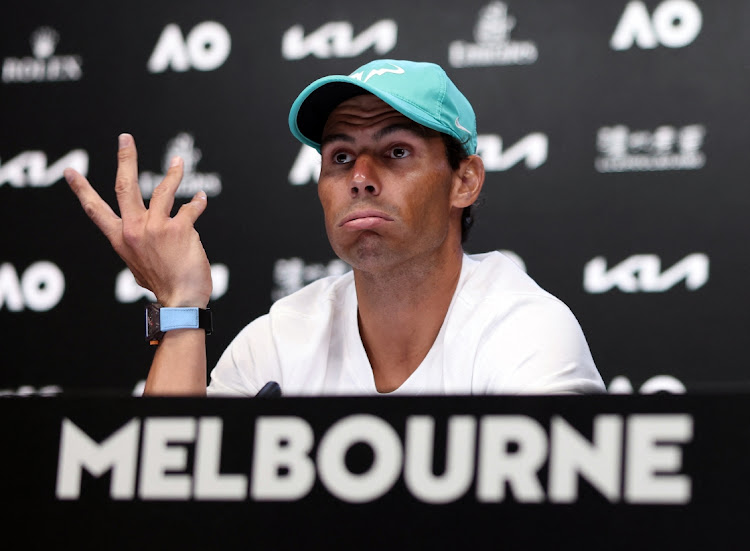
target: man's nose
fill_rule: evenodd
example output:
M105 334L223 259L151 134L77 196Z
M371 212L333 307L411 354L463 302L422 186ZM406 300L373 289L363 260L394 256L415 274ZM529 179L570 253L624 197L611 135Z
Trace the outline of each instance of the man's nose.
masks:
M350 192L353 199L363 194L376 196L380 194L381 186L377 173L376 162L369 154L362 154L357 157L352 170L350 182Z

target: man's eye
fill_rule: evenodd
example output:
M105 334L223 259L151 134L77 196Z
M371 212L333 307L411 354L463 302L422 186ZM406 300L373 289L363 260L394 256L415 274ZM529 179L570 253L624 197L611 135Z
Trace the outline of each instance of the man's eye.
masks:
M410 153L407 149L400 147L396 147L392 149L391 148L390 156L393 158L398 158L396 159L404 158L410 155Z
M349 162L352 160L352 156L350 154L343 152L338 152L340 153L336 153L333 157L334 162L338 164L344 164Z

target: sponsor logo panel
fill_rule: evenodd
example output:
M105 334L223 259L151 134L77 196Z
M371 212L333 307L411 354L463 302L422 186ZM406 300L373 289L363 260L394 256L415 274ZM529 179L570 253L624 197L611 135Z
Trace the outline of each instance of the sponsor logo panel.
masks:
M376 22L355 36L353 24L346 21L339 21L329 22L306 35L303 26L299 24L293 26L286 31L282 37L282 55L285 60L299 60L311 55L319 59L338 58L350 58L358 56L371 49L375 55L383 55L394 49L397 43L398 27L396 21L389 19L385 19Z
M684 384L677 378L671 375L662 374L653 376L646 380L638 389L638 394L650 394L661 393L684 394L687 390ZM616 376L610 382L607 388L608 393L613 394L634 394L634 388L629 378L625 376Z
M32 56L16 57L7 57L3 59L2 72L2 83L10 83L52 82L79 81L83 75L81 55L54 55L61 37L54 28L45 26L36 29L31 35L30 39Z
M673 288L683 281L688 291L694 291L703 287L709 281L710 261L705 253L691 253L668 269L662 270L662 262L659 256L654 254L643 254L633 255L608 269L606 257L601 256L593 258L584 267L583 287L586 292L592 294L601 294L616 289L625 293L635 293L639 292L654 293L665 292Z
M169 168L171 159L175 156L180 156L184 162L183 177L174 197L191 198L199 191L203 190L209 198L219 195L222 189L222 182L218 173L201 173L197 171L197 165L202 157L201 149L196 148L194 136L187 132L181 132L167 144L162 163L162 174L145 171L139 175L139 185L144 199L150 198L154 190L161 182Z
M657 5L651 15L646 6L641 0L634 0L627 4L610 40L610 48L618 51L627 50L634 46L644 49L653 49L660 45L671 48L680 48L689 45L696 39L702 28L702 13L696 4L689 0L666 0Z
M699 170L706 164L706 156L701 150L706 134L706 127L701 124L693 124L682 127L663 125L654 130L632 130L624 125L618 125L600 128L597 134L596 143L599 154L594 163L597 171L602 173L619 172L686 170Z
M0 389L0 397L27 397L31 396L48 397L56 396L62 393L63 389L57 385L46 385L38 388L30 385L22 385L14 389Z
M538 50L536 44L530 41L516 41L511 39L510 34L516 25L516 19L509 15L507 3L496 1L490 3L480 10L477 22L474 28L474 42L453 41L450 45L448 54L449 64L454 68L493 66L526 65L534 63L538 57Z
M84 149L73 149L52 164L48 164L48 157L45 152L36 150L22 152L10 159L0 162L0 188L5 184L18 188L48 187L62 179L64 168L72 167L85 177L88 173L89 161L89 154Z
M14 265L8 262L0 264L0 310L4 309L11 312L20 312L28 309L37 312L45 312L54 308L61 300L65 291L65 278L61 269L50 261L42 260L33 263L20 272Z
M288 180L290 184L295 186L304 185L310 183L317 183L318 181L321 168L321 155L313 148L306 145L302 145L288 174Z
M499 135L493 134L479 135L477 141L477 154L482 158L486 171L490 172L505 171L522 162L523 162L527 169L534 170L546 162L548 154L549 140L548 136L538 131L527 135L514 144L503 149L503 140Z
M231 36L223 25L214 21L206 21L197 25L184 36L179 26L173 23L165 26L147 63L149 73L162 73L168 70L183 72L193 69L200 71L213 71L222 66L231 52Z

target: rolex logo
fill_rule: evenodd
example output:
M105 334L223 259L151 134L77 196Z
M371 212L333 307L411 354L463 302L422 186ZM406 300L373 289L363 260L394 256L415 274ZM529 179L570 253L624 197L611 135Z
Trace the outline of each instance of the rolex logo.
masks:
M31 35L29 40L33 56L23 56L5 57L2 61L2 83L54 82L75 81L81 80L83 74L81 57L77 55L55 55L60 36L56 30L47 26L43 26L36 29Z

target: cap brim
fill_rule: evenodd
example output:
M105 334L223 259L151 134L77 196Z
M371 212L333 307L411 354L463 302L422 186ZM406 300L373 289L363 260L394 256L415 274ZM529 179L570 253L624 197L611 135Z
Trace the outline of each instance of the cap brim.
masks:
M319 150L325 124L331 112L341 103L354 96L369 92L363 87L358 86L348 81L342 81L347 77L329 76L314 82L303 91L294 103L290 112L289 123L292 133L301 141Z

